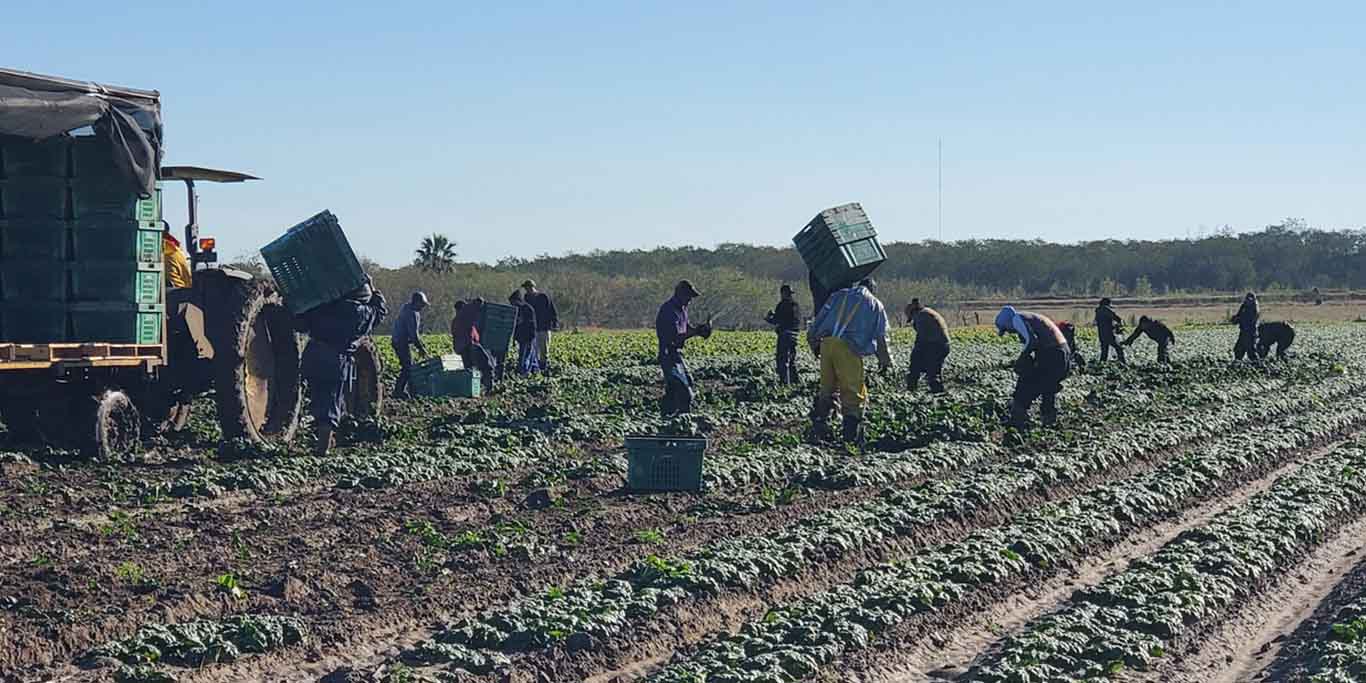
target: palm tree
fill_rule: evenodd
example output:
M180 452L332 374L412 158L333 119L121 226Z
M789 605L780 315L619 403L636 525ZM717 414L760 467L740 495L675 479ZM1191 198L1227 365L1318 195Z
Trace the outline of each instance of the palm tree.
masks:
M457 254L455 248L456 244L443 235L435 233L423 238L417 250L413 265L430 272L443 273L452 272Z

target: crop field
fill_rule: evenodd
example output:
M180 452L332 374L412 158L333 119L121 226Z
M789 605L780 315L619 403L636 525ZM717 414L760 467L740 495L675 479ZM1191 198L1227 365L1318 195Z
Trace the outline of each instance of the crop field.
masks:
M799 386L775 383L769 333L721 332L687 349L699 393L692 416L658 418L659 377L651 332L558 334L552 376L510 380L485 399L420 399L386 404L384 417L346 423L331 456L311 456L302 440L291 450L221 442L209 399L201 402L186 433L146 441L143 453L127 462L89 461L61 451L0 450L0 681L443 681L716 683L822 681L1360 681L1366 671L1366 324L1302 324L1292 359L1251 364L1230 360L1235 331L1227 326L1179 329L1171 366L1155 363L1153 345L1135 344L1129 366L1091 366L1065 383L1059 428L1021 433L1002 429L1018 343L975 328L956 330L944 397L904 389L911 337L896 331L893 375L872 377L867 444L859 449L804 438L816 371L805 351ZM640 494L624 492L626 434L701 434L710 438L702 493Z

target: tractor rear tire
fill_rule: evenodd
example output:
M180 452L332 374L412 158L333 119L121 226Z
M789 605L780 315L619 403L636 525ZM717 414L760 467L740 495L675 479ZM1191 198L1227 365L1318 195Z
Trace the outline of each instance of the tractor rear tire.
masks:
M353 391L346 397L348 414L359 418L368 417L378 417L382 412L384 393L381 356L372 338L367 337L362 340L354 356L356 376Z
M242 438L254 443L290 442L297 430L302 399L299 368L300 348L292 317L279 296L269 284L262 281L225 281L224 286L231 288L209 315L220 319L210 321L209 328L214 331L214 381L218 415L224 441Z

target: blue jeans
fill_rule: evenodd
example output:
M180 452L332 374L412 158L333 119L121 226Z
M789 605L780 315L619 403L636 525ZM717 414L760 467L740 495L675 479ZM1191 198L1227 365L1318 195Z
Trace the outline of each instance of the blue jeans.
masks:
M693 397L692 382L685 363L681 354L661 358L660 363L665 384L665 392L661 406L663 415L668 416L690 413Z

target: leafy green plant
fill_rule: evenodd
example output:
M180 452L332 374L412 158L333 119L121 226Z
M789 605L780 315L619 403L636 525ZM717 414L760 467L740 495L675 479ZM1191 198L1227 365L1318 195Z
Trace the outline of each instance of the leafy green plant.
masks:
M226 573L218 576L215 581L218 590L236 600L244 600L247 596L247 592L240 584L239 578L234 573Z
M663 531L655 528L637 530L633 534L633 541L639 544L654 545L662 544L665 539Z

